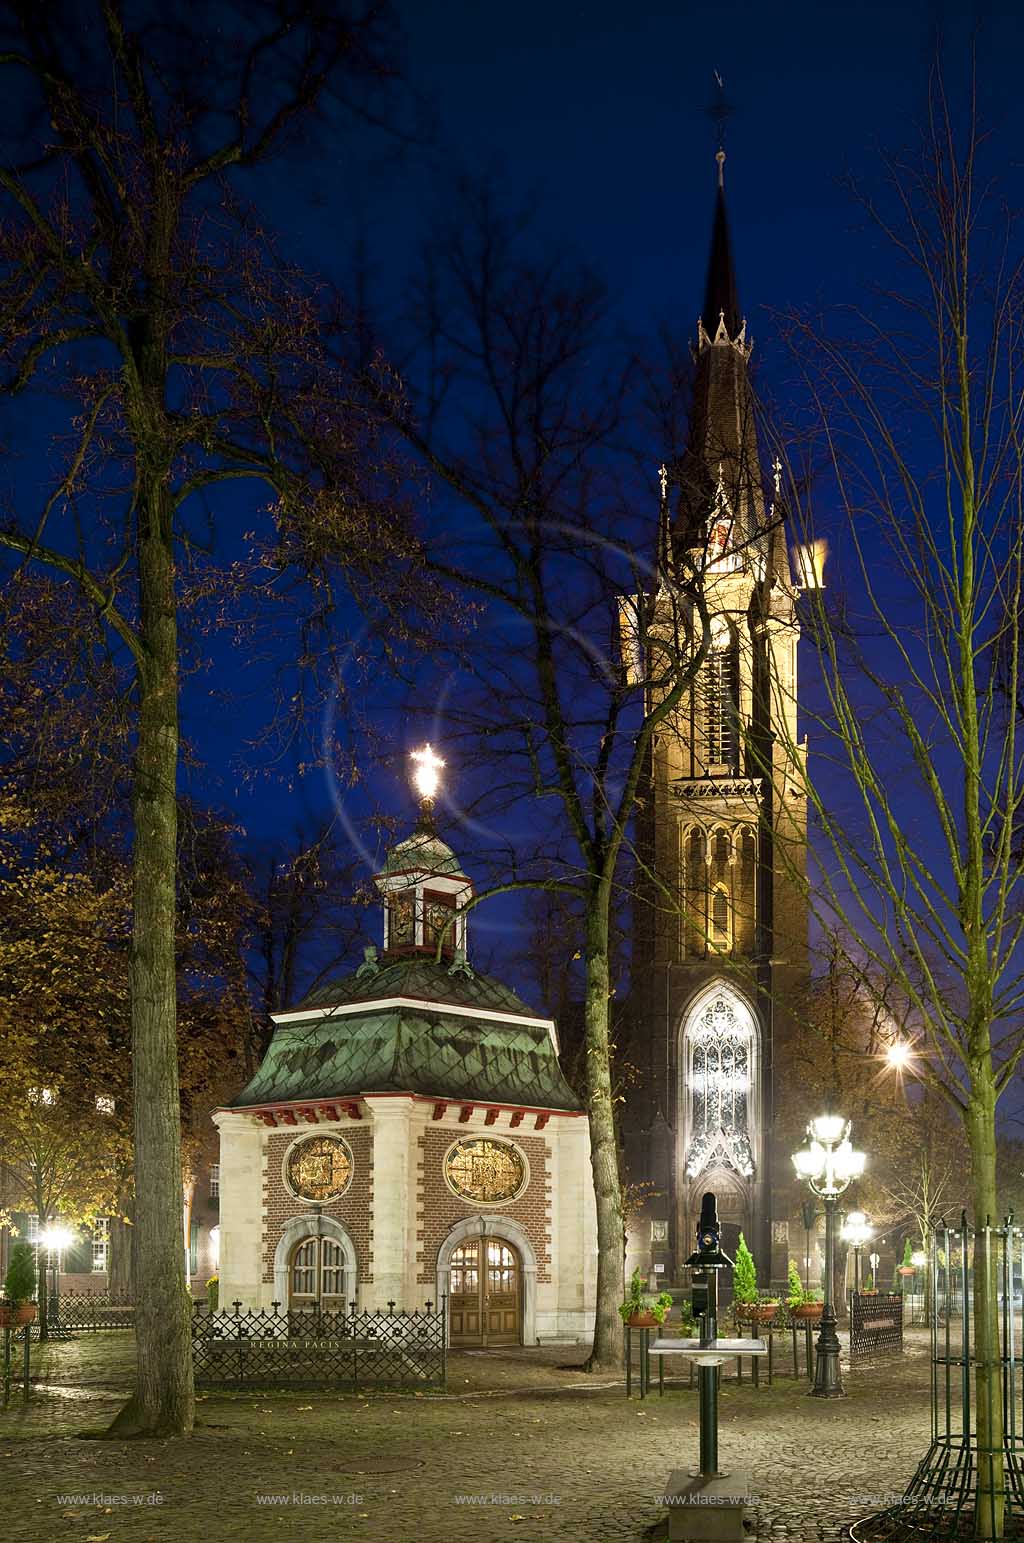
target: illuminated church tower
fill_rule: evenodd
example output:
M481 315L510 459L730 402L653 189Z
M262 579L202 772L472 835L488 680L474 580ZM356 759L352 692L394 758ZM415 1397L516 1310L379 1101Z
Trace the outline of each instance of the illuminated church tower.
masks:
M702 572L711 623L710 648L696 681L654 739L638 839L656 877L637 904L633 975L639 1081L623 1121L629 1179L652 1189L630 1221L629 1270L636 1263L672 1282L690 1250L703 1191L715 1190L730 1255L741 1227L755 1252L762 1281L784 1277L789 1249L786 1207L772 1207L773 1172L789 1159L772 1151L773 1089L783 1071L786 1006L807 975L807 911L800 884L806 863L806 801L786 770L796 742L797 592L790 570L777 470L764 486L748 369L752 346L739 308L725 204L722 151L704 306L697 327L693 405L687 449L676 464L663 470L663 562L690 560Z

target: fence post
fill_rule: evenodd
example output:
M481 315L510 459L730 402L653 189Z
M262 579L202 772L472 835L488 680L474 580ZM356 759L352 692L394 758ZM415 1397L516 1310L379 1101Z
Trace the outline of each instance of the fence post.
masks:
M30 1360L31 1324L26 1323L24 1327L24 1350L23 1373L24 1379L23 1400L27 1405L29 1401L30 1389Z
M11 1376L11 1325L5 1324L4 1331L4 1404L8 1403L10 1398Z

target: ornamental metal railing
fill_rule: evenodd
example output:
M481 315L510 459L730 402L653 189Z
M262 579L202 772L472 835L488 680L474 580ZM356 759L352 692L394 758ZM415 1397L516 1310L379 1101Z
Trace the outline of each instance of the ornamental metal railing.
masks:
M1024 1334L1021 1309L1024 1274L1024 1233L1008 1219L1002 1227L971 1228L963 1215L959 1228L940 1227L930 1238L926 1294L929 1306L931 1361L931 1443L898 1503L855 1523L849 1534L855 1543L946 1543L963 1538L978 1543L1024 1535Z
M135 1329L135 1305L112 1297L108 1294L92 1294L62 1291L59 1296L50 1293L47 1303L47 1321L50 1332L72 1333L118 1329Z
M903 1348L904 1299L900 1293L864 1293L852 1292L850 1296L850 1360L886 1353L901 1353Z
M370 1387L445 1387L446 1375L446 1303L437 1310L429 1300L422 1310L400 1311L390 1302L385 1311L359 1311L353 1302L347 1312L324 1312L317 1309L284 1310L279 1302L264 1310L244 1309L241 1302L232 1303L230 1310L209 1312L203 1303L195 1304L192 1319L192 1356L197 1387L274 1387L355 1389Z

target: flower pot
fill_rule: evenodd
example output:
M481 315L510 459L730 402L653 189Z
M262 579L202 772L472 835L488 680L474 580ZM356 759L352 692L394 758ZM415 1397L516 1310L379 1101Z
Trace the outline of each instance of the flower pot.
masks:
M7 1304L0 1304L0 1328L14 1328L22 1326L35 1320L37 1312L36 1303L29 1302L13 1307Z
M796 1322L819 1322L823 1313L823 1303L806 1303L790 1307L790 1315L792 1320Z
M748 1321L755 1325L772 1323L779 1312L779 1303L742 1303L736 1305L735 1316L740 1321Z
M633 1328L650 1328L658 1326L658 1321L653 1312L644 1312L632 1313L626 1321L628 1327Z
M900 1266L897 1273L902 1277L908 1277L913 1276L916 1272L915 1266Z

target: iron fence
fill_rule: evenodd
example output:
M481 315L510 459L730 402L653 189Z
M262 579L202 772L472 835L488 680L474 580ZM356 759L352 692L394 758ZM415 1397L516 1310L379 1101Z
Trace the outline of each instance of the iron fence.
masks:
M353 1389L377 1386L400 1387L446 1386L446 1317L444 1301L439 1312L430 1301L423 1310L399 1311L390 1303L387 1311L358 1311L354 1302L348 1312L329 1313L315 1309L283 1311L278 1302L268 1310L244 1310L238 1301L230 1311L211 1311L196 1303L192 1320L192 1352L196 1386L234 1388L238 1386Z
M1021 1317L1021 1282L1024 1275L1024 1234L1008 1220L1002 1227L972 1228L963 1216L959 1228L940 1227L930 1239L926 1292L931 1348L931 1443L897 1504L857 1522L849 1532L854 1543L992 1543L993 1539L1024 1536L1024 1341ZM991 1305L991 1311L979 1311L982 1301Z
M48 1297L47 1310L48 1329L55 1333L72 1333L110 1329L133 1329L135 1325L135 1304L112 1299L108 1294L92 1294L69 1292L61 1292L59 1296L52 1294Z
M882 1353L902 1352L903 1346L904 1299L901 1293L868 1294L853 1292L850 1296L850 1360Z

